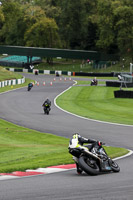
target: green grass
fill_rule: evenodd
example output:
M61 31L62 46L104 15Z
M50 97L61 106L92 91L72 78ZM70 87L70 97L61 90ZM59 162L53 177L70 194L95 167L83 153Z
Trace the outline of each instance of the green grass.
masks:
M106 80L118 80L118 78L117 77L97 77L97 80L98 80L98 86L99 84L106 84ZM88 78L88 81L86 80L84 82L83 80L76 80L76 85L90 85L91 84L91 81L94 77L85 77ZM85 78L84 76L83 78ZM81 78L81 77L80 77ZM91 80L90 79L91 79Z
M85 84L90 85L91 83L91 81L77 81L76 85L87 85ZM105 84L105 81L98 81L98 85L101 84Z
M122 156L127 153L128 153L128 150L123 148L113 147L108 146L104 146L105 149L108 154L108 156L109 154L112 159L118 157Z
M57 104L62 108L66 110L81 116L83 116L87 118L93 119L110 122L125 124L133 125L133 111L132 109L133 105L133 101L132 99L128 99L114 98L114 90L118 90L120 88L107 87L103 87L99 86L95 87L84 87L81 86L77 87L73 87L57 98Z
M43 133L25 128L21 127L5 121L4 120L0 120L0 172L6 172L19 171L17 170L23 171L27 169L33 169L50 166L56 165L73 163L72 156L68 153L68 149L69 139L57 136L51 134ZM122 148L112 147L105 147L106 150L112 158L118 156L120 156L127 153L129 151L127 150Z
M41 133L37 131L32 130L18 126L12 124L3 120L0 120L0 172L8 172L16 170L24 170L28 168L30 169L34 169L40 167L46 167L52 165L70 163L72 162L71 157L68 153L68 146L69 140L65 138L56 136L51 134Z
M0 81L9 80L14 79L18 79L22 78L22 75L9 71L2 67L0 67Z

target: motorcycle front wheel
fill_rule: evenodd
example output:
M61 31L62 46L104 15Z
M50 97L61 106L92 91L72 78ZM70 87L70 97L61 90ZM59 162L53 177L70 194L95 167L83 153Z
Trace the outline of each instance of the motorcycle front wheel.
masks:
M120 167L118 165L115 161L111 160L111 164L110 165L111 167L113 172L119 172L120 171Z
M49 109L44 109L44 114L50 115L49 114Z
M32 89L29 87L26 89L29 91Z
M93 159L88 158L85 156L81 156L78 161L78 163L81 168L82 170L83 168L83 172L84 170L87 174L92 175L98 175L100 172L99 166L97 165L96 161L92 160Z
M47 115L49 115L49 110L47 110Z

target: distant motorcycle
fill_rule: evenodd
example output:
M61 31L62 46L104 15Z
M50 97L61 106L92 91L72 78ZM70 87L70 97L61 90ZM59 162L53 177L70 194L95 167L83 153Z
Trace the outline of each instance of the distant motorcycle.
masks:
M49 115L49 113L51 109L49 105L49 104L45 103L46 104L43 104L44 115L45 114Z
M90 145L82 146L74 148L73 149L71 145L69 145L69 153L73 155L74 156L73 158L76 163L78 163L78 164L83 171L90 175L97 175L104 172L119 172L120 170L120 168L117 163L110 158L108 156L105 150L101 144L100 148L96 143L93 147Z
M38 75L38 70L35 70L35 75Z
M94 86L98 85L98 81L96 79L92 79L94 80L91 80L91 86L96 85Z
M33 85L34 84L30 83L29 82L27 90L30 91L33 86Z
M59 72L56 72L56 77L59 77Z

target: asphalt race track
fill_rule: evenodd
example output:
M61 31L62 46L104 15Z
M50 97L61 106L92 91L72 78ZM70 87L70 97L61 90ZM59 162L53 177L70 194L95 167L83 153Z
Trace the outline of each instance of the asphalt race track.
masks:
M26 87L6 93L0 95L0 118L1 118L14 123L20 125L43 132L56 134L65 137L70 138L73 133L78 132L83 136L89 138L94 138L104 142L108 145L114 146L123 147L133 150L133 126L127 126L104 123L83 119L69 114L57 108L54 104L55 97L73 84L73 80L64 80L63 76L61 81L58 76L54 82L55 75L40 75L36 76L32 74L24 74L25 76L38 81L40 86L35 85L29 93ZM98 176L89 176L85 174L81 175L77 175L75 170L56 173L23 178L0 181L0 200L73 200L87 200L91 199L102 200L133 200L133 156L131 156L118 160L117 161L121 169L120 173L103 174ZM49 116L45 115L44 116L42 107L43 101L48 97L52 102L52 108ZM42 84L45 80L45 86ZM53 84L50 85L51 80ZM74 79L80 79L75 77Z

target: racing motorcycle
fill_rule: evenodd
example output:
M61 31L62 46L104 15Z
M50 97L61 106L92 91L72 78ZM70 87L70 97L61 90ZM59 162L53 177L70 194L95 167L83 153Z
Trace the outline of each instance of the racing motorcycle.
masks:
M73 155L73 160L74 158L75 163L77 163L81 170L85 172L90 175L97 175L102 173L113 172L119 172L120 170L120 168L116 162L110 158L108 156L103 146L102 147L102 143L100 147L99 147L96 143L94 146L90 145L80 146L75 148L69 147L69 153Z
M98 85L98 81L96 80L91 80L91 84L89 85L93 86L93 85L97 86Z
M49 105L50 104L45 103L43 106L44 114L50 115L49 114L49 113L51 109Z
M33 85L34 84L30 83L29 82L27 90L30 91L33 86Z

